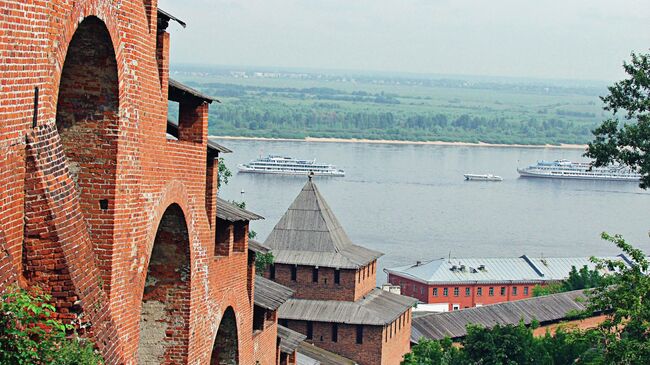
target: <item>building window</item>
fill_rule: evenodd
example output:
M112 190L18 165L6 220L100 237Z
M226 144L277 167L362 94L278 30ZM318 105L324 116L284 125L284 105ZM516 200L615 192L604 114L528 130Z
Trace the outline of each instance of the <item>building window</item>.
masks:
M334 280L335 284L340 284L340 270L338 269L337 268L334 272Z
M447 297L448 295L448 288L444 288L443 291L443 296Z
M291 279L292 281L296 281L297 279L297 265L296 267L295 265L291 267Z
M459 296L459 289L460 288L456 287L454 289L454 296L457 297Z
M312 282L317 283L318 283L319 275L318 269L319 268L315 267L312 272Z
M466 289L465 287L465 296L468 297L471 295L471 290L468 286Z
M270 279L273 280L275 279L275 266L276 265L272 264L269 266L270 274Z
M512 287L512 294L513 296L517 296L517 289L519 289L515 286L516 287Z
M435 297L439 296L438 295L438 288L433 288L432 295Z
M356 328L356 343L358 344L362 344L363 342L363 326L361 325L357 325Z
M424 295L424 289L426 288L422 287L420 289L420 294L423 295Z
M308 321L307 324L307 331L306 335L307 339L311 340L313 337L313 323L310 321Z
M506 287L501 287L500 290L500 294L501 296L505 296L506 294Z
M524 295L528 295L528 287L524 287L523 292Z
M489 287L489 296L494 296L494 287Z
M338 340L338 324L336 323L332 323L332 331L331 338L332 342L337 342Z
M482 296L482 289L483 288L479 287L477 289L477 296Z

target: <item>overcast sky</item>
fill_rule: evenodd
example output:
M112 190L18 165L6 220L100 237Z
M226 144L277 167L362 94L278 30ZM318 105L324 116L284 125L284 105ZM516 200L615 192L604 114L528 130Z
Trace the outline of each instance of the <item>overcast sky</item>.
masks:
M604 80L616 80L623 76L621 65L632 51L648 52L650 48L650 0L160 0L158 6L188 23L186 30L171 24L172 63L198 63L202 64L408 72L419 73Z

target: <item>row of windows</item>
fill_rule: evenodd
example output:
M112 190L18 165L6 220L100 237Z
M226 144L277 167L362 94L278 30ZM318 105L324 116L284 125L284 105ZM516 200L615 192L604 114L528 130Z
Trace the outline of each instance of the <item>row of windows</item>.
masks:
M312 270L312 283L319 283L319 269L315 266ZM298 267L294 265L290 267L290 271L291 281L297 281L297 273ZM340 270L335 268L334 273L334 284L340 284ZM273 280L276 278L275 265L270 265L269 271L270 279Z
M403 326L406 326L410 318L410 312L406 311L408 312L403 313L398 319L391 323L391 325L386 328L385 335L385 341L388 342L389 338L393 338L391 337L401 330Z
M456 297L460 296L460 287L453 287L453 296ZM511 287L511 296L518 296L518 287L514 286L515 287ZM483 296L483 287L476 287L476 296ZM466 287L463 294L467 297L471 296L471 287ZM503 286L500 289L500 296L506 296L507 291L507 287ZM442 297L449 297L449 288L443 288L442 293ZM432 288L432 295L437 298L439 294L439 288ZM488 287L488 296L494 296L494 287ZM523 290L523 295L525 296L529 294L529 287L524 285Z
M338 335L339 327L338 323L331 323L331 331L330 338L332 342L337 343L338 341ZM307 320L306 325L306 337L309 341L314 339L314 333L313 322ZM356 325L356 339L355 337L356 344L363 344L363 325ZM287 320L280 320L279 323L281 325L287 327ZM323 337L320 337L321 342Z
M359 270L358 275L358 282L361 283L362 279L364 280L372 274L375 274L376 266L376 261L373 261L372 263L366 266Z

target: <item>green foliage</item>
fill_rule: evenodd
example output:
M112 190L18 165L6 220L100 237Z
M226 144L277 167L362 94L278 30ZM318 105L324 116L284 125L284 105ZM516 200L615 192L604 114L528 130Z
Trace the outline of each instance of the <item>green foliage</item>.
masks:
M613 163L620 163L639 170L643 176L639 186L646 190L650 185L650 54L632 54L631 63L624 63L624 69L629 77L609 87L609 95L601 98L605 105L604 109L613 112L613 117L606 120L597 128L593 132L595 139L590 143L586 156L594 158L597 166ZM617 116L619 112L623 112L623 121L619 120Z
M605 338L605 356L608 363L623 364L647 364L650 356L650 278L647 274L650 265L644 252L630 245L619 235L611 236L603 232L602 238L613 243L631 259L633 265L628 265L620 260L598 259L592 257L593 261L607 268L613 272L611 285L601 284L589 293L589 311L595 311L608 312L608 319L601 324L600 329Z
M73 330L71 326L65 325L53 318L55 307L47 303L52 297L36 292L30 293L16 287L11 287L7 293L2 296L2 303L0 303L0 364L34 364L71 365L102 364L101 357L95 352L91 343L74 335L71 339L67 337L67 331Z
M533 296L540 296L575 290L593 288L600 285L604 282L607 283L607 278L602 275L599 270L595 269L591 270L585 265L578 271L575 266L573 266L566 280L558 283L553 283L544 286L536 285L533 289Z
M274 258L273 253L269 252L264 254L257 253L255 256L255 262L256 272L258 275L262 275L268 267L274 263Z
M219 158L218 161L218 188L220 188L222 184L227 185L229 181L229 179L232 175L232 173L229 169L225 164L225 162L223 158Z

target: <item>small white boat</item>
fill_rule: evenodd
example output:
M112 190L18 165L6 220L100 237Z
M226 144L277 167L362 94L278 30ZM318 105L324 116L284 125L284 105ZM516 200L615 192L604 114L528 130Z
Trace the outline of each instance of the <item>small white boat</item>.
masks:
M503 181L502 177L496 175L488 174L464 174L465 180L472 181Z

